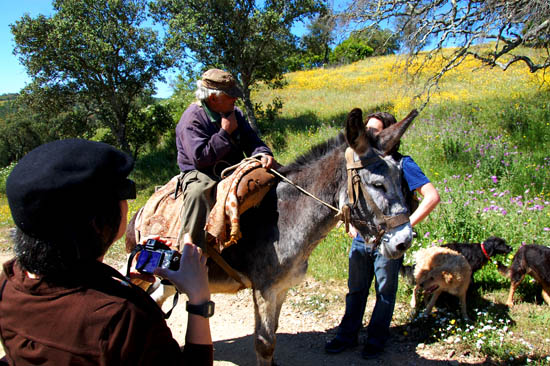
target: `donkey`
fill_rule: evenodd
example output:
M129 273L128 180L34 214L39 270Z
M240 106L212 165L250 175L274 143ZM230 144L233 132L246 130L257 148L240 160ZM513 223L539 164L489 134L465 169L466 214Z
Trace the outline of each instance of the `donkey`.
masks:
M365 238L378 237L382 251L386 256L394 258L402 256L412 243L412 229L407 216L405 222L389 227L384 220L393 217L407 215L407 209L401 185L402 179L399 164L387 153L396 145L418 112L413 111L402 121L384 130L375 136L365 129L361 109L355 108L348 114L344 133L317 146L294 162L282 168L280 172L295 183L330 205L340 208L348 205L349 221ZM336 225L341 217L335 214L332 209L301 193L289 183L281 181L268 194L260 206L244 213L241 218L242 240L222 251L222 257L246 279L247 286L252 288L255 318L254 341L258 365L274 365L273 358L280 311L289 288L300 283L306 274L309 256L318 244ZM209 280L212 292L235 293L243 286L230 277L209 259ZM348 184L345 152L348 145L352 150L355 163L356 181L363 184L361 191L357 190L357 196L353 205L349 205ZM127 250L136 245L132 219L127 230ZM161 297L158 302L162 302L166 297Z

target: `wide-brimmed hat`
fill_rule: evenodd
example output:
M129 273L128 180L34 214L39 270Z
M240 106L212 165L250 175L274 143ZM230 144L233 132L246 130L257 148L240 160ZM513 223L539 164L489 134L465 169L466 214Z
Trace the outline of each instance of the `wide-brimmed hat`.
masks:
M36 148L23 157L14 168L6 182L6 192L14 223L26 234L39 239L50 240L62 235L63 231L87 223L96 215L99 205L107 200L123 200L136 197L134 182L127 178L134 165L133 159L128 155L107 144L80 139L68 139L47 143Z
M203 86L210 89L219 90L232 97L237 98L242 98L243 94L237 85L235 78L228 72L220 69L211 69L202 74L202 80Z

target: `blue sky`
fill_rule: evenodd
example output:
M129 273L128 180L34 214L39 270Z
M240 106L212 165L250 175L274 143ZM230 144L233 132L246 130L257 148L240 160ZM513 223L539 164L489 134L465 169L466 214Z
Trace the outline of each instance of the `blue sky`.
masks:
M33 17L39 14L51 15L52 9L51 2L47 0L15 0L17 1L3 0L0 14L0 94L19 92L30 80L27 75L24 68L19 62L16 56L13 55L14 42L9 25L14 23L26 13Z
M17 93L30 82L30 78L28 77L24 68L13 53L14 41L9 26L17 21L27 12L31 17L35 17L41 14L49 16L54 12L50 0L2 0L2 7L0 13L0 94L11 93ZM156 84L158 97L168 97L172 94L172 90L169 85L170 78L174 78L175 73L171 73L166 75L168 83L160 83ZM300 35L306 30L304 24L297 24L293 30L294 33ZM348 0L334 0L341 8L341 3L347 3Z
M48 16L52 15L53 11L50 0L2 0L2 8L0 12L0 53L2 56L0 58L0 94L9 93L17 93L31 81L27 75L25 69L19 62L17 58L13 53L14 43L13 36L10 30L10 24L14 24L18 20L27 12L31 17L35 17L41 14ZM157 83L157 96L162 97L168 97L173 93L168 83ZM171 78L171 73L167 78Z

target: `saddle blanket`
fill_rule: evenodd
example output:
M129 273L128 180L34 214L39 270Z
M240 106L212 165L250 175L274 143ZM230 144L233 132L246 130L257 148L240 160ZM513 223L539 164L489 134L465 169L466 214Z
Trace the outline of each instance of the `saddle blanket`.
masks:
M260 162L252 160L242 164L229 176L218 183L215 204L211 211L204 229L215 239L215 248L219 253L225 248L235 243L241 238L240 225L240 215L250 208L258 205L269 190L276 182L275 176L262 167ZM181 214L182 196L181 192L177 192L179 175L174 177L152 195L136 216L135 225L136 242L140 242L142 238L152 235L158 235L163 239L177 244L182 222Z

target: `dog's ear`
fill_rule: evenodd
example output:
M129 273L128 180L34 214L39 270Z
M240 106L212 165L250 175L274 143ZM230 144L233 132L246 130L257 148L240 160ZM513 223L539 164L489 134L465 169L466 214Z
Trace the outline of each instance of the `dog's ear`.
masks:
M441 273L444 280L447 284L451 284L453 280L453 277L452 273L446 271L442 271Z

